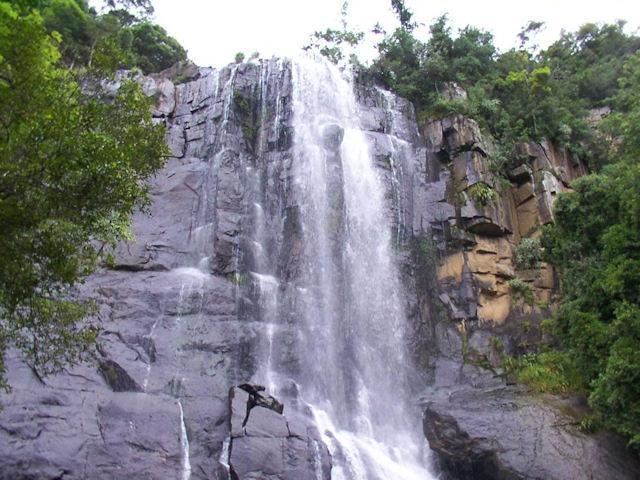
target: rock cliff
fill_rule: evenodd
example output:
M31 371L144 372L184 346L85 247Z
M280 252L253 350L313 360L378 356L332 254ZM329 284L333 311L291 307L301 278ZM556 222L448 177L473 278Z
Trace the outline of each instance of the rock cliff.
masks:
M6 362L13 393L0 396L0 479L156 479L331 478L332 462L325 433L320 431L292 381L278 394L285 411L248 384L263 365L268 345L269 358L293 371L300 368L296 303L276 314L284 319L275 333L265 318L264 291L285 295L303 271L299 196L292 184L293 148L291 62L273 59L209 70L186 65L160 76L140 78L146 92L155 98L154 117L166 126L171 158L153 181L151 210L134 216L135 242L119 245L113 265L103 266L80 287L80 294L97 299L102 330L96 360L44 379L13 353ZM583 164L563 150L545 142L522 145L523 164L501 181L491 169L492 150L473 121L457 115L418 126L410 102L374 87L357 86L358 120L385 190L386 212L405 288L403 301L411 326L409 348L420 369L413 379L413 395L425 405L424 429L445 470L457 478L636 478L637 465L609 436L591 437L573 431L563 409L507 387L489 369L498 366L497 337L507 352L516 352L537 334L535 325L551 312L556 285L553 269L545 264L518 265L515 254L523 239L536 236L540 226L552 220L553 198L586 170ZM264 248L281 285L276 290L271 277L255 275ZM344 222L336 193L335 236L327 241L339 251ZM343 139L341 127L329 127L322 131L329 151ZM532 297L513 291L514 279L522 280ZM260 228L268 229L261 243L254 241ZM581 464L579 455L588 455L591 460Z

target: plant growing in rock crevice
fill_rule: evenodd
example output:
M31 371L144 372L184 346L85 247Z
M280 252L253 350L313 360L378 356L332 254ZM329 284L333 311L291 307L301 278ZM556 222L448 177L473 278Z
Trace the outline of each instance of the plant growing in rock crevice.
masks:
M533 289L528 283L517 277L509 280L508 284L512 292L514 301L521 299L528 305L534 305L535 301Z
M250 97L248 99L241 91L235 91L233 95L233 101L238 114L244 138L248 146L253 150L256 140L257 134L259 130L259 119L257 118L256 111Z
M497 195L494 189L485 183L483 182L478 182L468 187L467 192L472 200L477 204L483 207L488 205L496 199Z

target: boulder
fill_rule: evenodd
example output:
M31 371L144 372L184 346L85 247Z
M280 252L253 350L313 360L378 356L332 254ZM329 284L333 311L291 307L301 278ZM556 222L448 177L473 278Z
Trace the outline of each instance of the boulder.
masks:
M457 480L530 480L606 479L630 480L640 478L640 464L621 439L609 433L585 434L577 427L585 406L574 400L543 395L536 396L519 388L501 385L484 388L460 387L456 390L433 394L426 403L423 420L424 431L432 449L437 453L444 470Z
M321 439L312 419L299 414L293 415L294 427L290 429L288 419L283 415L284 405L272 396L264 395L265 387L252 384L244 384L231 388L229 393L230 421L230 439L229 458L225 460L229 467L231 478L235 480L261 479L272 478L282 480L317 479L327 480L331 479L331 459L328 449Z

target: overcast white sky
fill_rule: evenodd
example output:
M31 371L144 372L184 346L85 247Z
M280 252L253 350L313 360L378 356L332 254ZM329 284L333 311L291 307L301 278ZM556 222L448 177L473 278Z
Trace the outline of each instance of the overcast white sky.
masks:
M248 55L257 50L264 57L275 55L286 55L299 50L307 42L311 32L332 26L339 27L341 0L153 0L156 21L184 45L192 59L201 66L221 66L232 61L236 53L241 51ZM427 24L440 15L448 12L451 23L456 29L471 24L493 32L498 48L505 50L515 45L517 32L530 20L545 21L545 30L538 38L538 44L545 45L556 39L562 29L573 31L585 22L613 22L621 18L628 21L627 31L636 31L640 25L640 0L524 0L450 0L446 1L406 0L405 4L413 10L415 20ZM349 16L352 27L367 31L378 21L390 32L397 26L388 0L350 0Z

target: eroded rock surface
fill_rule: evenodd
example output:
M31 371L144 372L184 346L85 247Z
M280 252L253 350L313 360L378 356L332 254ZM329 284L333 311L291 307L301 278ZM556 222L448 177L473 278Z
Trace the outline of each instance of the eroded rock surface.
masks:
M151 207L133 217L134 242L118 244L113 265L103 266L80 287L80 293L97 301L102 330L95 359L52 376L42 377L12 352L5 361L13 393L0 395L0 478L75 479L228 479L225 441L234 438L230 461L238 478L329 478L329 459L317 432L310 431L310 414L303 405L287 402L287 417L257 404L243 427L230 419L228 388L251 381L264 357L267 322L260 314L259 291L265 285L256 261L256 248L267 250L284 296L300 270L299 198L291 187L293 155L291 68L288 60L270 59L213 70L182 65L161 74L139 79L145 91L157 101L152 114L167 127L167 141L172 155L151 182ZM394 232L405 241L412 235L412 169L420 163L422 147L410 103L371 87L358 92L360 111L369 144L389 191L389 211L394 219ZM273 353L273 360L296 369L297 332L293 307L273 334L280 340ZM328 149L338 153L343 128L331 121L325 131ZM259 247L253 240L259 214L271 233ZM116 92L119 83L106 86ZM388 160L395 151L396 164Z

